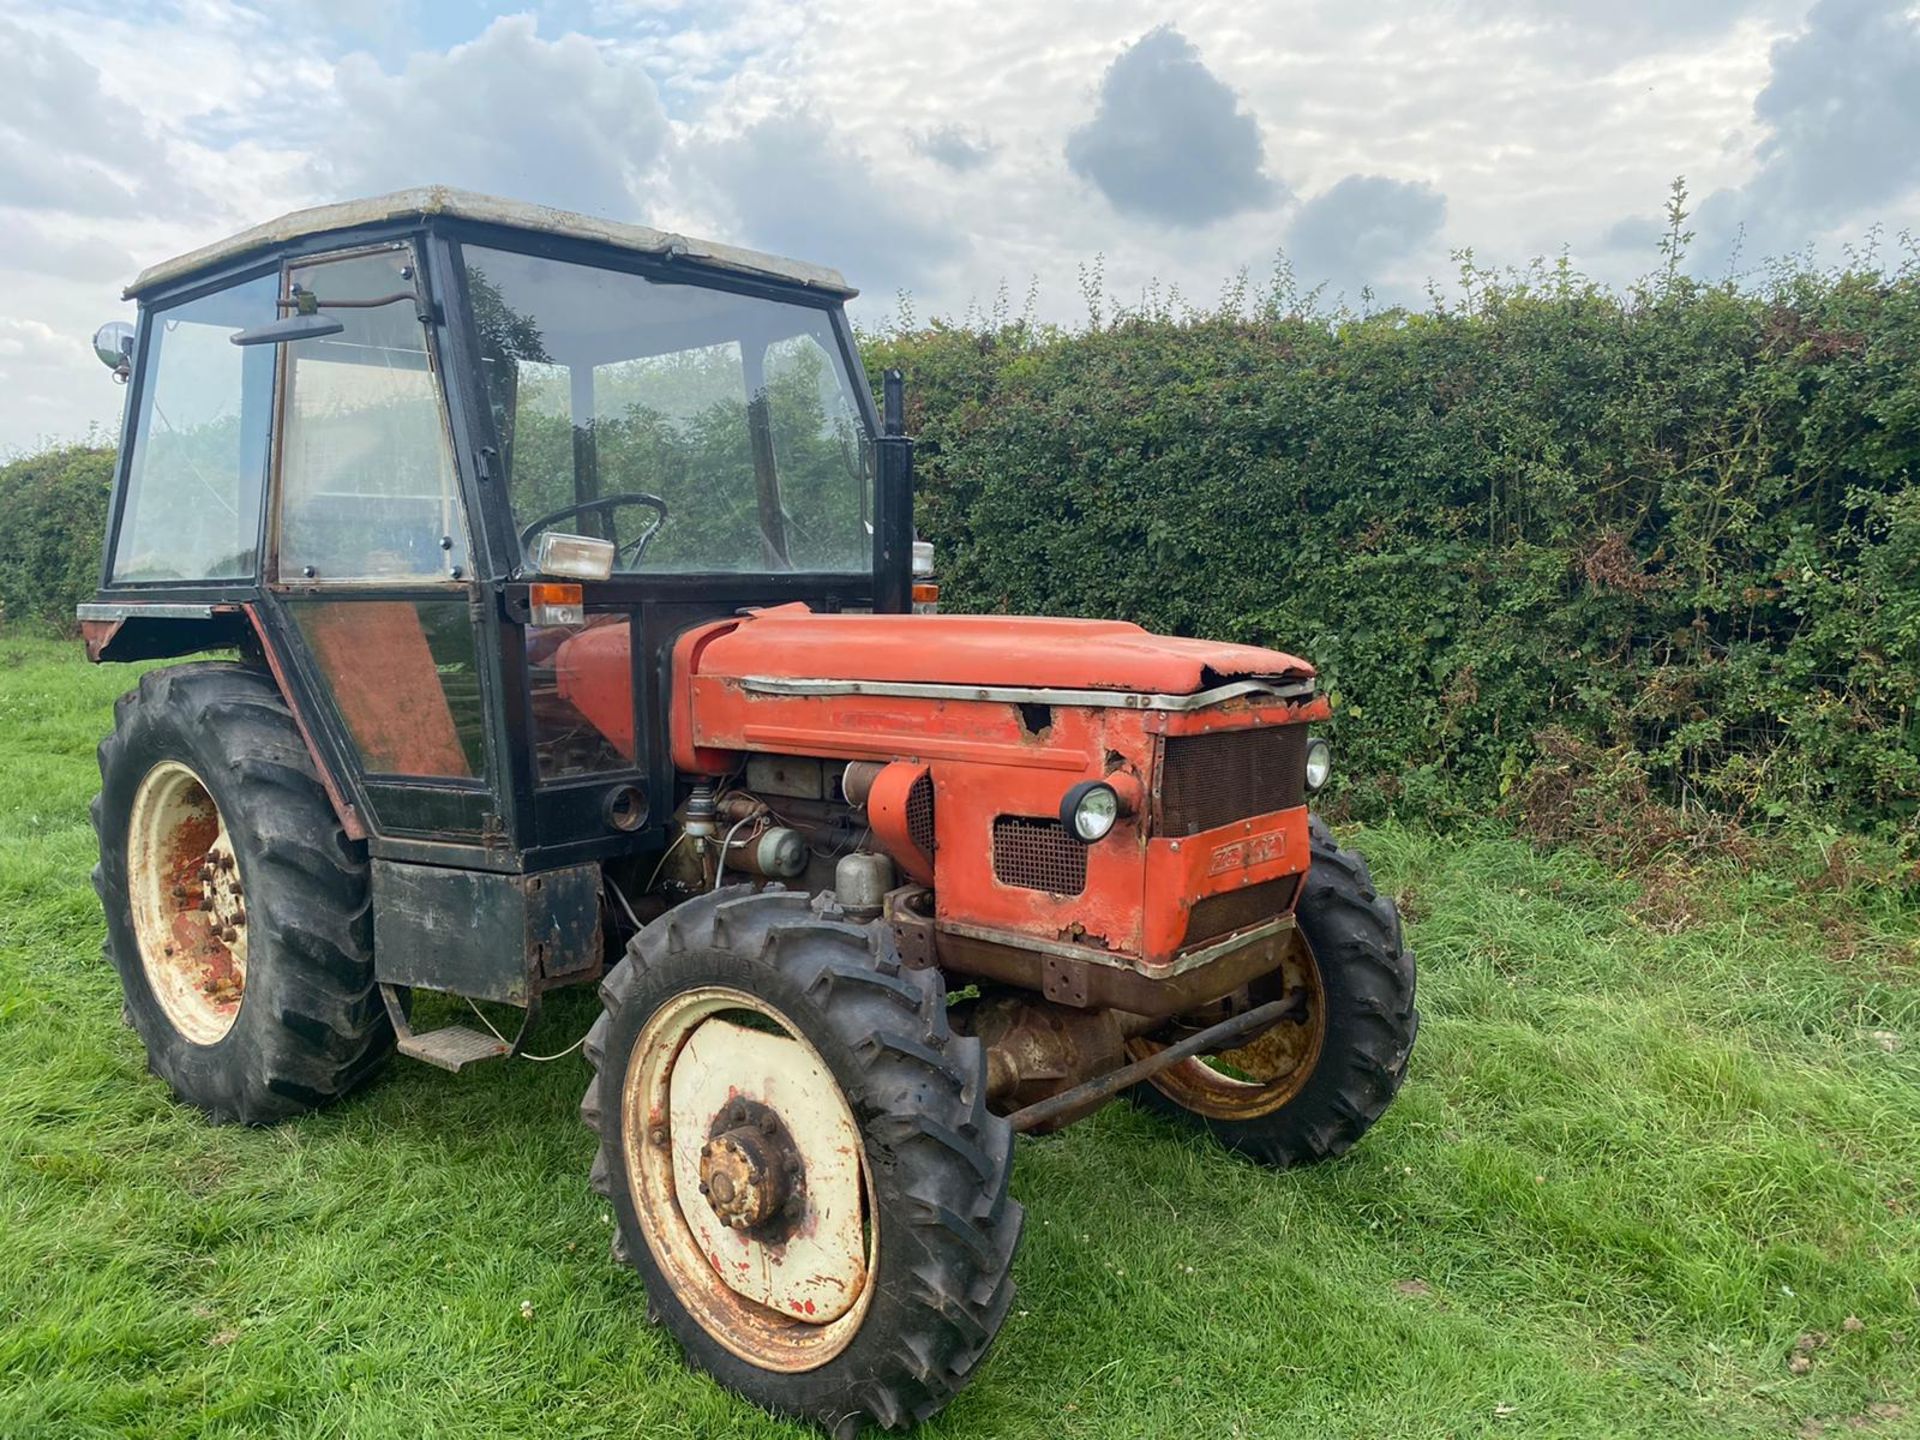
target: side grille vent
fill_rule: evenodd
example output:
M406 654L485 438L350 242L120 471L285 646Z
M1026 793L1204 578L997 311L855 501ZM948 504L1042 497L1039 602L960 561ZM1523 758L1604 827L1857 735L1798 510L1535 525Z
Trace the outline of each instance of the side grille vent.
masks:
M909 837L915 846L930 858L933 854L935 843L934 814L934 793L931 775L923 773L909 789L906 805L906 821Z
M1305 804L1306 725L1293 724L1166 738L1161 772L1158 834L1173 837L1189 836L1243 819Z
M1059 820L1002 816L993 821L992 854L995 878L1002 884L1060 895L1076 895L1084 892L1087 875L1087 847L1073 840Z
M1289 875L1203 898L1193 904L1183 945L1191 946L1269 921L1289 909L1299 877Z

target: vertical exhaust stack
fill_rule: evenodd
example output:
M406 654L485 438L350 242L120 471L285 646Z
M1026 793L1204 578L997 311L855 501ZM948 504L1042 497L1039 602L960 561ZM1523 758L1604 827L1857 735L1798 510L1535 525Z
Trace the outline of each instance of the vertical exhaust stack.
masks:
M892 367L883 373L882 434L875 440L877 484L874 610L878 613L907 613L912 607L913 485L913 441L905 434L904 387L902 372Z

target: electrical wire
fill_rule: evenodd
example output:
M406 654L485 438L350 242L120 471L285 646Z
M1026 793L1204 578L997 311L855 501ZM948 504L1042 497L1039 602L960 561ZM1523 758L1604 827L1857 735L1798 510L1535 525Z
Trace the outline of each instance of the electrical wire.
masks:
M582 1047L587 1036L583 1033L577 1040L561 1051L548 1055L534 1055L522 1054L518 1058L539 1063L544 1063L558 1060L566 1057Z
M550 1055L532 1055L523 1053L515 1057L524 1060L543 1063L565 1058L583 1045L587 1036L584 1032L581 1037L561 1051ZM511 1049L512 1042L508 1041L481 1010L471 997L464 997L473 1012L494 1038Z
M603 884L607 891L611 893L636 930L644 929L633 908L624 895L612 881L603 874Z
M655 869L643 887L643 893L650 893L666 864L667 860L673 853L688 837L688 832L682 830L672 843L663 852Z
M740 828L756 817L754 813L749 813L736 822L729 830L723 840L716 862L716 875L713 890L717 892L723 880L726 854L733 843L733 838Z

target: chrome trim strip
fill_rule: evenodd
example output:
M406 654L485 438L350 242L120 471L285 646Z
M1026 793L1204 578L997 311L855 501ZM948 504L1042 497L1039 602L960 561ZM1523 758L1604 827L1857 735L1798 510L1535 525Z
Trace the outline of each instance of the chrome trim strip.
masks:
M1082 689L1023 688L953 684L762 676L744 676L737 683L752 693L798 696L837 696L856 695L1070 706L1180 712L1197 710L1247 696L1266 696L1276 699L1296 699L1312 695L1316 684L1312 678L1278 684L1255 680L1233 682L1188 695Z
M80 621L105 621L122 620L136 616L160 619L210 619L215 608L210 604L150 603L89 603L76 605L76 618Z

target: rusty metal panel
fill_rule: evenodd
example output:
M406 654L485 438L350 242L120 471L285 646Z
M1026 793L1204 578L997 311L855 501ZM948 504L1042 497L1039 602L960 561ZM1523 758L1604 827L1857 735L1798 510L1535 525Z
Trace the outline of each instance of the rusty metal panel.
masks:
M1217 954L1202 946L1199 964L1164 978L1151 978L1125 966L1037 953L1021 935L1009 935L1003 943L941 929L935 933L939 962L948 979L991 981L1041 993L1054 1003L1094 1009L1113 1008L1160 1020L1215 1000L1280 967L1287 954L1304 945L1290 916L1282 916L1270 927L1224 941Z
M328 687L329 694L369 773L472 779L484 775L483 724L472 625L464 594L415 600L339 599L290 601L288 606Z
M447 868L378 859L371 861L377 980L523 1005L543 988L596 974L602 960L599 866L587 864L522 875Z
M1295 724L1166 737L1159 781L1160 815L1156 833L1165 836L1189 836L1250 817L1305 804L1305 757L1307 726Z

